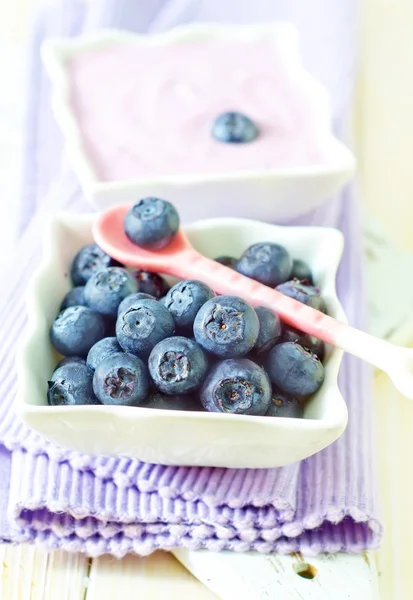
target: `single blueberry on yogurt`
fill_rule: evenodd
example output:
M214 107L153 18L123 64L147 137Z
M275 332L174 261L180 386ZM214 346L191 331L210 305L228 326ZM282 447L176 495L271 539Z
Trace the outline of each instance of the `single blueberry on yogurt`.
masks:
M238 112L227 112L218 116L214 122L212 129L212 134L213 138L220 142L226 143L243 144L254 141L259 135L259 130L256 124L247 116Z

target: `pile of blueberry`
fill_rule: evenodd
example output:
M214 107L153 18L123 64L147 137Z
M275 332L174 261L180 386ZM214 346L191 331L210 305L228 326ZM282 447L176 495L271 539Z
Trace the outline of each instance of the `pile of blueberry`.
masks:
M55 349L63 356L48 382L48 404L53 405L102 404L137 406L177 410L202 410L234 414L302 417L305 401L322 386L324 378L324 343L316 338L284 325L276 314L264 307L253 307L240 297L216 295L212 289L201 281L191 280L180 281L170 288L161 275L139 270L127 270L95 244L89 244L81 249L74 258L70 272L73 287L64 298L50 332L50 339ZM325 313L326 306L318 288L313 285L312 273L305 262L292 259L285 248L275 243L263 242L248 247L240 258L220 257L216 261ZM179 218L171 203L155 198L146 198L139 201L125 216L125 233L135 244L149 248L164 248L179 228Z

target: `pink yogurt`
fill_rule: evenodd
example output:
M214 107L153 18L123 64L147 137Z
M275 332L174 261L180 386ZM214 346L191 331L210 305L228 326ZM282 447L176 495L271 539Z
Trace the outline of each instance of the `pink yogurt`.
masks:
M68 66L71 88L71 101L82 133L84 147L99 179L106 181L152 178L172 174L209 174L261 169L267 170L319 165L326 162L325 123L321 125L315 94L309 91L310 82L300 69L285 58L275 45L267 43L246 44L205 41L161 46L149 46L134 44L117 44L84 52L69 61ZM221 113L234 110L242 112L255 121L262 133L255 141L245 144L225 144L214 140L210 132L213 121Z

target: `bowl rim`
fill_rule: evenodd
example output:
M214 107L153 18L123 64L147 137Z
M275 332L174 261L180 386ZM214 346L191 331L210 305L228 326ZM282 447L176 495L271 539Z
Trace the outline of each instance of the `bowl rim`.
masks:
M186 186L197 184L229 183L262 180L266 181L302 178L322 178L329 174L343 173L348 178L354 173L356 166L355 156L332 132L332 114L330 98L326 88L304 68L299 54L298 33L297 28L290 22L278 22L243 25L208 23L191 23L177 26L165 32L152 34L137 34L115 29L107 29L70 39L51 38L43 43L41 51L42 58L52 83L52 111L64 135L69 155L88 198L92 198L113 192L132 190L138 186L149 187L157 185ZM198 39L238 40L254 42L279 37L284 44L288 45L290 53L294 55L302 76L308 79L319 95L326 109L325 135L330 145L330 153L336 160L328 163L295 167L221 172L161 175L149 177L121 179L106 182L98 177L92 162L83 146L82 133L70 102L70 80L66 64L69 59L88 50L104 47L113 44L163 45L193 41Z
M32 394L30 383L30 356L31 342L38 334L39 323L38 319L39 297L38 290L44 277L49 273L53 265L53 254L55 246L59 243L59 227L80 224L91 226L96 215L92 213L80 215L60 212L49 217L47 222L43 256L28 285L26 294L27 320L27 327L18 344L15 361L18 381L18 386L15 402L16 414L33 429L31 417L45 417L50 420L58 415L81 413L85 416L99 414L117 418L129 418L133 419L165 417L165 410L141 407L93 405L66 406L56 407L31 404L24 400ZM337 229L329 227L295 226L274 225L251 219L227 217L204 219L183 227L186 232L193 233L218 226L249 227L265 227L274 230L286 230L297 234L302 230L318 239L329 236L331 240L331 247L329 251L329 261L333 275L330 290L330 300L333 304L333 313L335 318L343 322L347 322L346 316L336 293L335 277L344 246L344 235ZM329 393L336 398L336 411L329 411L329 418L314 419L308 418L298 419L282 418L282 423L293 422L296 432L307 430L337 430L337 438L345 430L348 418L347 406L338 386L338 374L344 352L338 348L332 348L328 363L325 384L329 385ZM189 420L200 419L212 422L224 419L226 423L237 422L245 423L246 416L216 413L184 411L168 411L167 419ZM280 423L280 418L272 418L248 415L248 420L270 427L272 423Z

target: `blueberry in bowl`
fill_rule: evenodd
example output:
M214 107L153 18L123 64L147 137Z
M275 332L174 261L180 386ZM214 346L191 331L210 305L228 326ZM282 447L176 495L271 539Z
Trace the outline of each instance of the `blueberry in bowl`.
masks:
M290 279L296 279L300 281L305 281L312 285L314 284L312 271L308 265L304 260L298 259L293 259L292 268L290 275Z
M60 312L72 306L86 306L86 303L84 295L84 291L85 287L83 286L78 286L71 289L64 297L61 303L60 308Z
M131 271L131 273L137 281L138 288L138 292L146 294L158 299L166 295L169 289L169 286L165 278L158 274L139 269L135 269Z
M217 262L221 264L230 268L235 269L237 261L237 259L231 256L222 255L224 256L219 256L214 259Z
M215 295L214 291L207 285L200 281L192 280L184 280L179 282L170 289L163 301L164 306L170 311L174 319L176 325L177 331L192 334L195 317L200 309L208 300L212 299Z
M298 301L324 313L327 312L325 301L320 292L320 289L311 285L307 282L292 280L281 284L276 287L276 290Z
M47 397L48 403L52 406L90 405L100 404L94 393L92 381L93 374L84 363L78 362L72 362L63 364L57 367L48 382Z
M93 375L93 390L97 397L103 404L110 405L116 405L137 406L147 397L149 390L149 377L146 365L136 356L126 353L119 352L111 354L98 364Z
M196 316L193 328L195 339L205 350L223 358L233 358L239 356L244 356L249 353L256 343L259 335L259 320L257 314L250 304L241 298L234 296L218 296L209 300L201 307Z
M76 356L69 356L61 359L57 364L55 368L56 371L59 367L69 364L79 363L82 364L86 364L86 359L82 357Z
M84 294L86 303L89 307L105 316L112 317L117 316L118 308L122 300L137 290L137 285L135 279L125 269L118 267L109 267L99 271L92 275L86 284Z
M259 306L254 308L259 320L259 333L254 348L252 349L252 353L259 357L265 356L276 344L282 336L282 326L281 321L277 314L265 307Z
M138 293L131 294L126 297L122 301L119 305L117 313L117 316L125 312L130 308L137 302L143 299L157 300L155 297L147 293L137 292Z
M292 259L286 248L279 244L271 242L263 242L251 245L242 255L236 264L236 269L239 273L256 280L267 286L274 287L288 280L290 276L292 267Z
M148 364L151 377L157 390L167 395L175 395L192 393L200 388L205 378L208 368L208 359L206 354L200 346L193 340L180 336L176 336L171 338L167 338L158 343L153 349L149 357Z
M270 404L265 416L289 418L303 418L304 412L303 404L296 397L288 395L278 390L273 385Z
M93 274L102 269L112 266L120 266L120 264L106 253L95 243L91 243L81 248L76 254L70 268L71 279L74 286L84 286Z
M164 339L172 336L175 331L175 323L172 315L163 304L155 300L144 298L137 301L124 312L118 316L116 324L116 335L118 342L123 350L145 359L147 359L155 345Z
M119 344L116 337L107 337L102 339L92 346L92 347L89 351L86 359L86 363L90 370L94 371L101 362L113 354L118 353L123 351Z
M50 340L53 346L58 352L64 356L77 356L82 357L86 356L92 346L98 341L104 337L105 331L105 323L101 314L85 306L71 306L60 313L53 322L50 331Z
M204 382L200 395L201 401L205 409L209 411L242 415L266 415L271 399L271 383L265 370L248 359L230 359L220 362L213 367Z
M305 397L316 392L321 386L324 380L324 369L323 364L316 355L312 354L297 343L289 342L284 342L275 346L269 353L267 361L267 371L272 383L276 385L282 392L300 397Z
M311 353L317 355L321 362L324 358L325 354L325 345L323 341L309 334L300 331L290 326L283 325L282 330L281 340L284 342L293 342L298 344L307 350Z
M195 411L199 412L204 410L200 402L199 397L195 394L187 394L169 395L163 394L156 390L149 393L146 399L139 406L143 408L158 409L158 410L187 411Z

